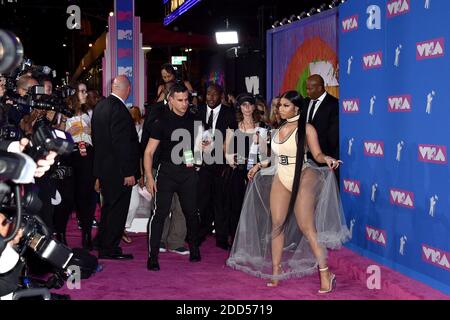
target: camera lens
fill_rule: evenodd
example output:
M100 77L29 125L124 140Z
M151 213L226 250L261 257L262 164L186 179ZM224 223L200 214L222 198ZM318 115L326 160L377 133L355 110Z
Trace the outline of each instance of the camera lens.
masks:
M0 30L0 73L8 73L12 71L22 62L23 56L23 47L21 43L19 38L12 33L4 30Z

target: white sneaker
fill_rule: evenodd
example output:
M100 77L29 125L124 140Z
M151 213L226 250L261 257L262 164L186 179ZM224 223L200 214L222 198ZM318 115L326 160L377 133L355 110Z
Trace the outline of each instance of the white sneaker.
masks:
M166 246L165 245L161 243L159 248L159 252L167 252Z
M191 252L189 250L184 247L178 247L180 248L173 249L169 249L169 252L176 253L182 255L187 255Z

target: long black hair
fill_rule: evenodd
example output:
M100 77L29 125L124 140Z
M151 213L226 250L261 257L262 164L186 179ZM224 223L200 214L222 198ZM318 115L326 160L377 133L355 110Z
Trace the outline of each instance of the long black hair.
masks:
M307 112L305 99L295 90L291 90L286 92L280 96L280 100L283 98L289 100L295 106L299 108L300 116L298 120L297 141L297 148L296 157L295 172L291 196L289 203L287 215L285 219L282 227L280 231L284 230L291 215L292 215L300 184L300 178L302 170L304 153L305 151L306 127L306 122Z

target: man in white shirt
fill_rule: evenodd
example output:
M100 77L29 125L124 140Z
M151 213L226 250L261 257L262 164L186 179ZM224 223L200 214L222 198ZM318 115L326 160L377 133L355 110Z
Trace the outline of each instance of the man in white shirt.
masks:
M310 76L307 80L306 86L308 96L310 99L306 109L307 115L307 122L314 126L318 134L319 142L322 152L334 158L339 159L339 103L337 99L325 91L325 86L323 78L320 75L316 74ZM308 153L308 158L314 160L312 156Z

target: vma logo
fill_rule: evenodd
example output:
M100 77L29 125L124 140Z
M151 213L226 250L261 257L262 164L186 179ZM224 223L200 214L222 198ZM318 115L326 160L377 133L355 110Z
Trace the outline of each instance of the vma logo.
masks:
M419 161L440 164L445 164L447 163L447 159L446 146L428 145L419 145Z
M450 264L448 258L450 254L441 250L434 248L431 247L423 243L422 248L422 259L428 263L432 264L436 266L448 270L446 271L450 271Z
M410 0L392 0L387 2L387 17L394 17L399 15L408 13L410 10Z
M342 20L342 31L344 32L348 32L353 31L358 29L358 15L355 15L348 18Z
M391 204L412 209L414 208L414 195L412 192L396 189L390 189L390 202Z
M345 99L347 100L343 100L343 112L346 113L356 113L360 111L359 105L360 107L360 103L359 99Z
M398 96L394 96L388 97L388 111L391 112L410 112L411 110L412 103L412 99L411 95L402 95Z
M418 60L422 60L432 58L436 58L444 56L444 38L439 38L437 39L429 40L422 42L417 43L416 59Z
M351 180L344 179L344 192L359 196L361 193L360 189L361 191L360 183L359 181Z
M364 143L364 154L367 156L372 156L383 157L384 155L384 143L379 141L367 141L365 142Z
M382 52L380 51L381 52L370 53L363 56L363 66L365 70L369 69L380 68L382 65Z
M370 226L366 226L366 239L377 244L384 246L386 246L387 237L386 232L385 230L376 229L376 228Z

